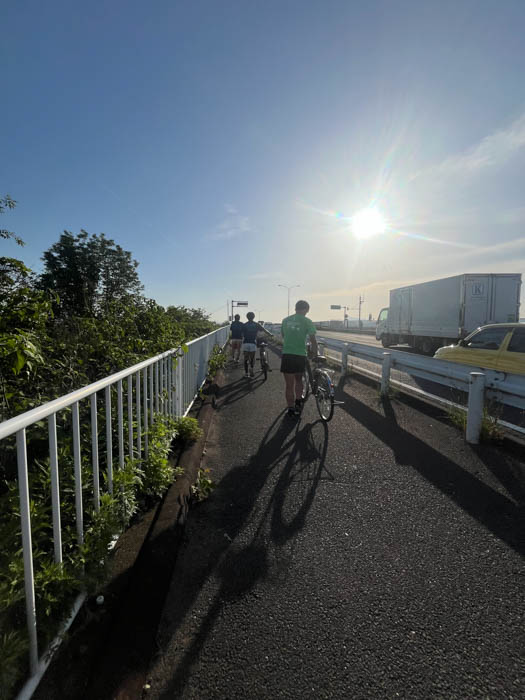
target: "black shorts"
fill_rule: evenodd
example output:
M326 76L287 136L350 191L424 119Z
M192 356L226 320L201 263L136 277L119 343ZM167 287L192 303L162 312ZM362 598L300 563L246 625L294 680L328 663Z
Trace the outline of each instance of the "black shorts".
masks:
M291 354L283 354L282 357L280 372L288 374L301 374L304 372L306 365L306 356L297 355Z

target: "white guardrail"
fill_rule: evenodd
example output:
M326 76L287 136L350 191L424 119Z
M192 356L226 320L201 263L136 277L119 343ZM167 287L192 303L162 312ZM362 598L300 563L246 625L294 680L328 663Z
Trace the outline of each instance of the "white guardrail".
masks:
M390 384L413 395L418 395L467 412L466 438L468 442L476 444L479 440L483 417L484 399L490 399L504 405L525 410L525 376L474 367L395 350L385 351L381 348L359 343L347 342L318 335L318 343L341 354L341 366L345 372L350 362L352 370L381 381L381 394L386 396ZM400 381L391 379L390 374L392 369L464 392L468 394L468 407L461 406L436 395L408 385ZM376 373L353 362L354 358L381 365L381 373ZM520 433L525 433L524 428L498 420L502 425Z
M187 343L187 353L177 347L13 418L0 423L0 440L16 434L16 441L25 584L26 611L29 645L30 678L19 697L30 697L50 661L50 654L44 653L40 661L38 652L31 530L26 429L47 418L48 422L54 552L55 563L62 563L62 551L58 457L59 451L56 418L58 412L71 407L75 480L75 501L77 538L80 546L83 542L83 515L81 457L81 439L79 415L79 402L89 399L91 412L91 454L94 494L93 508L98 511L100 507L100 468L106 467L108 491L112 493L114 468L123 468L126 456L136 458L148 457L148 426L153 424L156 414L179 417L187 414L207 376L209 359L215 345L224 346L229 338L229 325ZM105 459L99 460L99 440L98 421L99 413L103 413ZM100 411L97 405L97 393L105 392L105 411ZM116 394L117 418L115 427L112 420L112 404ZM118 457L113 456L113 439L118 445ZM124 418L126 409L128 430L125 437ZM79 609L81 601L76 600L75 609ZM124 398L126 392L127 408Z

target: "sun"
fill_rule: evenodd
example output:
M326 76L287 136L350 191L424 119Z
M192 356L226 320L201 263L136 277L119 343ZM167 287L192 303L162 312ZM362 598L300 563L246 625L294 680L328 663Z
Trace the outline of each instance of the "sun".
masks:
M385 219L379 211L373 207L369 207L358 211L352 218L351 228L357 239L364 240L369 239L384 232L386 228L386 223Z

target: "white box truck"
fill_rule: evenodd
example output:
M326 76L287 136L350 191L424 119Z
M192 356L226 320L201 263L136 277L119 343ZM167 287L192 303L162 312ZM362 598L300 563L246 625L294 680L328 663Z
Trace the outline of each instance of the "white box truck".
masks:
M433 354L437 348L455 343L483 324L517 322L519 318L521 274L464 274L390 290L390 306L380 311L376 328L376 338L386 347L399 344L408 344L424 354Z

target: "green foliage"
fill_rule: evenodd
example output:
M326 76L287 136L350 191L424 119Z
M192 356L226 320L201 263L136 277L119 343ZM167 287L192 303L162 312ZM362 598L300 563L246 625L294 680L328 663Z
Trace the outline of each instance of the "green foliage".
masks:
M208 316L203 309L190 309L183 306L168 306L166 310L168 317L178 324L182 324L186 330L185 341L208 334L219 327L217 324L209 320Z
M160 497L174 480L175 470L168 458L172 442L178 435L176 421L166 416L158 416L149 433L148 441L148 457L143 463L144 476L143 491L148 496Z
M3 197L0 197L0 214L4 213L8 210L14 209L16 206L16 201L14 200L8 194ZM5 239L13 239L18 245L22 246L24 245L24 241L14 233L4 229L0 229L0 238Z
M140 294L141 287L131 255L105 236L91 236L83 231L77 236L67 232L44 254L45 270L39 279L19 260L0 257L0 422L171 348L177 347L216 328L202 310L173 306L166 309ZM105 576L109 545L116 534L122 531L142 506L161 496L182 470L169 464L169 449L174 438L197 439L201 430L193 419L185 418L178 423L159 415L148 432L148 460L126 460L123 469L113 468L113 494L107 493L107 477L101 465L100 478L102 486L99 511L95 512L91 458L90 413L88 402L80 402L82 494L84 510L84 540L79 544L76 526L74 467L70 408L57 414L58 454L61 509L63 564L54 563L47 421L40 421L27 431L27 443L31 521L39 644L42 650L55 635L62 618L81 589L95 590ZM0 650L0 697L10 697L12 687L27 670L27 645L24 586L15 440L11 437L0 441ZM0 199L0 213L15 206L14 199ZM12 233L1 230L0 237L17 239ZM116 425L116 406L113 402L113 420ZM114 454L119 450L115 435Z
M497 441L503 439L503 431L498 423L498 419L502 408L494 403L484 406L480 434L481 441ZM454 406L449 409L448 414L450 421L464 433L466 432L467 422L467 411Z
M28 647L26 637L19 631L11 630L4 632L0 632L0 700L9 700L12 696L12 689L19 679L23 676L25 663L21 665L21 661L27 654Z
M212 378L216 375L218 371L224 367L227 361L226 355L221 349L219 345L215 345L213 349L210 357L208 363L208 376Z
M191 490L192 497L198 502L201 502L209 497L209 496L215 487L215 484L210 476L211 470L208 468L204 469L199 469L196 482L192 485Z
M50 469L48 460L34 462L30 477L30 507L33 547L37 620L40 647L45 648L57 633L61 620L70 608L76 595L82 590L92 593L99 587L106 574L110 543L130 522L139 509L139 503L160 497L182 470L174 468L168 461L172 440L178 435L175 420L158 415L148 434L148 460L125 459L124 468L114 470L112 495L103 490L100 496L100 508L97 513L93 506L92 470L89 457L84 457L82 464L82 498L84 506L84 541L79 547L76 530L74 474L71 444L65 443L59 452L63 564L54 563L51 524ZM0 497L0 539L5 545L0 551L0 646L4 635L6 644L11 640L14 646L0 661L0 679L4 679L4 688L11 688L25 668L26 653L24 576L21 543L21 532L17 485L9 481L6 492ZM107 476L101 471L102 483Z
M46 290L51 290L59 295L56 307L57 315L76 316L96 316L109 307L115 300L122 301L138 296L142 289L137 272L138 262L132 259L130 252L124 250L111 239L106 238L104 234L92 235L83 230L77 236L65 230L58 242L42 255L45 267L39 281L39 288Z
M186 416L179 418L175 421L175 429L178 437L185 442L192 442L197 440L203 435L203 431L199 426L198 421L194 418Z

